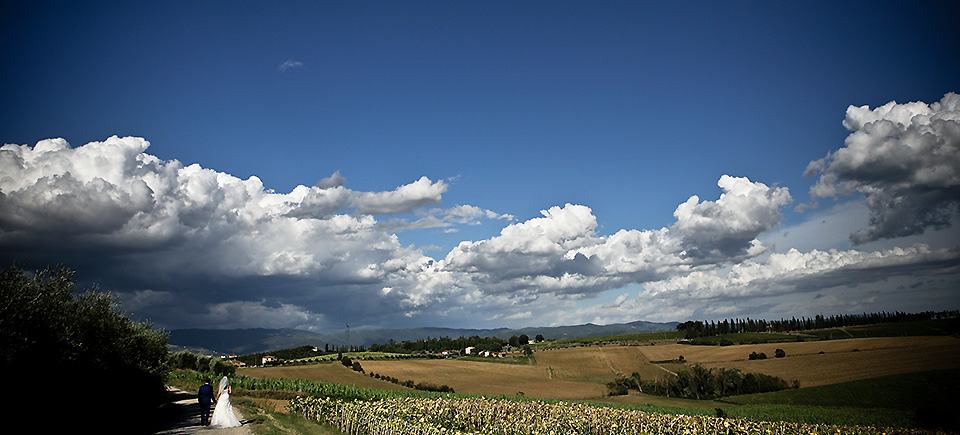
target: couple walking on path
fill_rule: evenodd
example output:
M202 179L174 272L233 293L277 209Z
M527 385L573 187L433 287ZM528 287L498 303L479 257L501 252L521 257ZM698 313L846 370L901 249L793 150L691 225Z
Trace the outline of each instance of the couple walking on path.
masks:
M158 424L161 429L151 433L155 435L250 435L254 433L249 429L252 425L238 409L234 408L234 412L241 423L240 426L227 428L201 424L200 410L203 406L199 403L199 394L196 390L192 392L182 390L172 387L167 387L167 399L171 405L163 423ZM219 403L224 403L221 407L225 407L225 397L221 397ZM206 420L212 423L212 418Z
M253 435L249 424L243 422L244 416L234 409L229 413L223 410L224 415L239 419L240 426L227 428L214 426L211 414L219 416L212 403L205 407L199 400L201 393L197 391L193 392L185 391L168 386L167 392L169 404L173 405L170 409L171 411L165 419L166 422L158 426L165 428L152 433L156 435L213 435L217 434L230 435ZM226 389L227 396L221 396L217 401L215 392L213 396L220 409L226 409L231 389ZM202 421L202 408L207 410L206 419ZM229 408L233 408L231 403Z
M230 399L231 388L228 379L225 375L221 380L219 386L216 396L214 396L213 389L208 380L198 391L198 399L201 409L201 425L223 428L238 427L241 425L234 412ZM210 414L210 409L212 404L216 404L212 416Z

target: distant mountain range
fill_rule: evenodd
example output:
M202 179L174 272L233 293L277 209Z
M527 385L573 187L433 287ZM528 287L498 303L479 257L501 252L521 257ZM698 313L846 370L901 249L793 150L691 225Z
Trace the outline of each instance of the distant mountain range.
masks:
M251 329L217 330L211 329L180 329L170 331L168 342L173 348L184 349L203 354L248 354L310 345L322 348L347 345L347 335L345 330L337 333L322 334L296 329L271 329L255 328ZM494 336L503 339L524 334L532 338L539 334L553 340L676 330L676 322L660 323L638 321L623 324L597 325L589 323L581 325L550 327L530 327L519 329L462 329L434 327L399 329L350 330L348 344L368 346L375 343L386 344L392 339L397 342L442 337L454 338L475 336L486 337Z

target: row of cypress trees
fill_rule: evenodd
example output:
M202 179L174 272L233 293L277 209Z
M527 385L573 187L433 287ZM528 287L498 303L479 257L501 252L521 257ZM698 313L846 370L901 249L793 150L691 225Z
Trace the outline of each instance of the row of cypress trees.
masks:
M855 314L843 314L826 316L819 314L811 318L803 316L799 318L795 317L788 319L782 318L778 320L752 319L726 319L718 321L688 321L677 325L678 331L685 331L687 339L736 333L759 332L785 332L834 328L879 324L919 321L925 320L955 318L960 317L960 311L956 310L948 311L928 311L916 313L909 313L897 311Z

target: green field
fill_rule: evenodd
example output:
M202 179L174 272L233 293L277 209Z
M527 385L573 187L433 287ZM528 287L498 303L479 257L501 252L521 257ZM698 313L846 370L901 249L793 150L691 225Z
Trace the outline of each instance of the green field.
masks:
M788 405L845 407L905 409L915 409L939 403L957 403L960 390L960 370L939 370L933 371L881 377L814 387L742 396L728 399L730 402L743 405L767 404Z
M677 331L669 331L665 332L656 332L636 334L591 337L556 340L538 343L535 346L540 348L558 346L585 344L595 344L605 342L650 342L660 340L675 340L683 337L685 333Z
M881 377L822 386L742 396L725 399L725 401L744 406L732 408L727 411L730 416L758 419L770 419L810 423L826 423L850 425L867 425L897 427L920 427L934 425L944 418L955 418L953 414L960 405L960 400L957 395L960 390L960 370L938 370L933 371Z
M727 343L732 344L747 344L770 343L791 342L800 341L814 337L809 335L770 333L749 332L747 333L737 333L697 338L690 341L690 344L697 345L722 345Z
M840 329L828 329L813 331L805 331L804 334L820 339L835 339L877 337L920 336L956 335L960 334L960 319L937 319L909 322L882 324L851 327Z

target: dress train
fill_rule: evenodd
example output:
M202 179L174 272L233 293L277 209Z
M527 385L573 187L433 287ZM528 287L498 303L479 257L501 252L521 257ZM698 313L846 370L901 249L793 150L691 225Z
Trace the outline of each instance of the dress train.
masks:
M228 392L224 391L218 400L211 418L210 426L224 428L241 426L240 422L235 415Z

